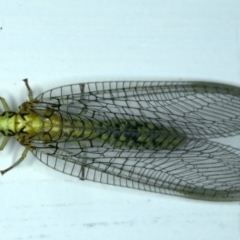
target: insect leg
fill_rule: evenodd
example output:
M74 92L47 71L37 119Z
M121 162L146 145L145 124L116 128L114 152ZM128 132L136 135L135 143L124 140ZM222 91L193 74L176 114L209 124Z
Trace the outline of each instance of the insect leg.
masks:
M13 165L8 168L4 170L0 171L2 175L4 174L15 167L16 166L20 164L25 158L29 150L28 148L25 148L20 159L13 164Z
M4 98L0 97L0 100L2 104L5 111L10 111L10 109L7 103Z
M10 138L11 137L5 136L0 146L0 151L4 149L4 148L8 142Z
M23 79L23 81L24 81L26 86L28 90L28 96L30 101L32 102L33 100L33 93L28 83L28 79Z

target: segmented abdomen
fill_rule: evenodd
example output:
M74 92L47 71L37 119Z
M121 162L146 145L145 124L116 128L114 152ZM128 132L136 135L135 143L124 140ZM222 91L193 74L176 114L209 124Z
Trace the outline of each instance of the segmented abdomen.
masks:
M170 127L166 127L163 125L146 122L114 118L106 121L102 121L85 117L79 117L76 119L71 115L64 115L57 113L59 122L53 121L51 130L50 131L50 135L57 135L58 139L55 138L55 141L60 141L89 140L93 143L97 143L100 145L109 145L114 148L127 148L143 150L174 149L184 145L186 140L186 136L175 129ZM56 130L59 131L59 134L51 134L51 132Z

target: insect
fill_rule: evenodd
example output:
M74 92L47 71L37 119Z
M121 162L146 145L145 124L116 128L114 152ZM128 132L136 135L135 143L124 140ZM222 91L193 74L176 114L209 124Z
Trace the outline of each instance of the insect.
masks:
M146 82L129 81L125 82L100 82L68 85L49 90L34 98L26 78L25 83L28 90L29 100L20 105L18 112L11 112L4 98L0 99L5 111L0 116L0 130L4 137L0 147L2 151L11 136L15 136L21 145L25 147L21 157L12 166L0 172L3 174L21 163L29 151L43 163L56 170L79 178L109 184L200 199L220 201L227 201L238 200L240 196L240 150L215 142L211 138L234 136L240 134L240 88L233 86L216 83L200 82L162 82L158 81Z

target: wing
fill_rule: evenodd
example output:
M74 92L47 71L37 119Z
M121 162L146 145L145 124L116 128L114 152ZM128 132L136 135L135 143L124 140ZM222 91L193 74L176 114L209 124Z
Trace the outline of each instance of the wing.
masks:
M46 147L39 145L37 151L32 149L32 153L42 162L52 168L61 172L84 179L114 185L127 187L161 193L171 194L200 199L228 201L231 200L239 200L240 194L240 151L231 147L203 140L196 140L190 139L184 146L177 150L147 151L142 151L131 149L124 149L101 147L80 148L70 143L65 144L62 149L59 143Z
M56 104L56 107L62 106L61 110L75 113L77 108L82 109L86 108L90 111L101 113L105 115L115 114L119 118L125 117L132 118L133 115L141 121L157 123L161 122L162 124L179 130L192 138L211 138L232 136L240 134L240 88L233 86L223 84L202 82L131 82L102 82L78 84L69 85L49 90L43 93L35 99L52 104ZM64 109L67 105L68 110ZM72 108L68 107L70 104Z
M36 111L49 107L55 109L62 115L69 115L74 119L85 118L102 122L112 122L116 120L128 122L134 121L140 124L146 124L150 126L160 125L164 129L162 138L162 142L168 145L162 148L139 149L127 146L121 147L109 144L106 140L101 143L91 140L75 138L70 141L61 141L45 143L34 141L33 145L37 148L31 152L42 162L59 171L78 177L103 183L171 194L183 195L188 197L217 200L231 200L238 199L240 195L240 171L239 150L209 141L204 138L222 137L236 135L240 133L240 113L239 109L240 97L240 88L220 84L192 82L104 82L102 83L90 83L70 85L50 90L37 97L38 102L33 106ZM184 136L184 144L180 144L176 147L172 147L167 135L172 136L172 141L180 142Z

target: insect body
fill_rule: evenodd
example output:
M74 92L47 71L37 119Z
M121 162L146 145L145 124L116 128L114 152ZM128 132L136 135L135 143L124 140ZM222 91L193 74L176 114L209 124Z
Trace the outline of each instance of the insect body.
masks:
M240 150L214 142L207 139L214 138L232 136L240 134L240 88L221 84L198 82L112 82L77 84L65 86L50 90L34 98L26 80L24 80L29 91L29 101L22 104L17 113L11 112L5 100L0 98L5 111L0 116L0 130L5 137L0 147L3 149L10 137L15 135L20 144L25 147L21 158L9 168L1 172L5 173L20 163L30 151L42 162L59 171L84 179L156 192L173 194L188 197L213 200L238 200L240 196Z

